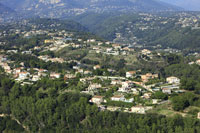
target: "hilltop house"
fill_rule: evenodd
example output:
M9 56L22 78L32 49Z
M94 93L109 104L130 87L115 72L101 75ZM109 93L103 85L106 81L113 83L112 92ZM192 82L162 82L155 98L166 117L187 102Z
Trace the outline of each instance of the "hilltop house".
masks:
M150 99L150 98L152 94L153 93L143 93L145 94L141 97L145 99Z
M102 84L98 84L96 83L94 84L90 84L87 90L88 91L95 91L103 86L100 85Z
M131 112L135 113L144 114L145 114L146 111L152 109L151 105L150 107L137 106L133 106L131 109Z
M127 82L122 82L122 87L126 88L127 87L133 87L134 85L135 84L131 81L125 81Z
M14 69L13 73L15 74L19 74L21 72L22 68L17 68L15 69Z
M112 80L111 83L111 85L118 85L122 83L122 81L118 80Z
M198 59L197 61L196 59L196 64L199 65L200 65L200 59Z
M169 77L165 80L170 84L180 84L180 79L176 77L175 77L171 76L173 77Z
M122 95L116 95L110 98L112 99L110 100L115 101L125 101L125 97Z
M143 82L147 82L151 79L158 78L158 74L146 73L148 74L142 75L141 74L141 78Z
M95 43L97 41L94 39L88 39L87 42L90 43Z
M172 92L173 91L169 88L162 88L162 92L167 94L171 94Z
M42 72L38 72L38 76L41 76L46 77L48 75L46 73Z
M73 66L73 69L76 70L80 69L80 66Z
M131 89L132 88L125 87L121 87L117 90L120 92L124 92L128 93Z
M134 85L134 83L130 81L125 81L127 82L122 82L122 87L120 87L118 91L121 92L129 92Z
M140 52L144 55L148 55L151 54L151 51L147 49L144 49Z
M41 73L44 72L48 72L48 70L44 69L40 69L37 71Z
M103 98L105 97L101 96L97 96L97 95L93 97L91 97L93 98L89 101L96 104L100 104L105 100Z
M92 74L92 72L87 70L88 71L84 71L84 74L87 75Z
M50 43L54 43L56 41L52 40L44 40L44 42L45 44Z
M39 56L38 58L46 62L50 61L49 60L49 56L47 55L43 55L45 56Z
M112 47L115 49L121 49L122 48L121 44L112 44Z
M20 72L18 78L19 80L23 80L27 79L30 74L31 73L25 72Z
M116 95L110 98L112 99L110 100L115 101L119 101L123 102L132 103L134 100L134 98L127 99L123 96L125 95Z
M93 67L94 70L99 69L102 67L99 65L97 65Z
M200 111L197 115L197 118L200 119Z
M66 80L76 78L76 75L72 74L65 74L64 77L65 82Z
M38 75L33 75L32 80L32 81L36 81L40 80L40 76Z
M95 79L93 78L95 77L86 77L84 78L80 78L80 81L85 83L86 82L90 82Z
M126 72L126 78L130 78L134 76L136 73L136 71L128 71L130 72Z
M60 58L51 58L49 59L52 63L53 62L63 63L64 61L64 59Z
M54 78L60 78L60 75L62 74L56 73L51 73L50 76L50 78L56 79Z

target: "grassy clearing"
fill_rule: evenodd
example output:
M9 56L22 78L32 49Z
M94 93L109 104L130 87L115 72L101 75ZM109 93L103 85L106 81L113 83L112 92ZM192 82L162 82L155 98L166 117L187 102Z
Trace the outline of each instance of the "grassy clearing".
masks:
M193 115L189 114L188 115L185 111L183 112L179 112L175 111L171 108L171 104L167 103L161 105L157 105L154 109L149 111L149 113L156 113L162 115L164 115L168 117L173 117L173 116L178 114L184 116L182 117L187 117L185 116L190 117L195 117Z

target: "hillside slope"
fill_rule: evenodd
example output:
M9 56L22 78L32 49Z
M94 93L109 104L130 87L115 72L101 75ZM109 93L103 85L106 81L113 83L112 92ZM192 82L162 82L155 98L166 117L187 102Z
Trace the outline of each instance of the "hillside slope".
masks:
M36 1L30 0L2 0L2 3L15 10L18 12L23 13L28 16L33 16L31 15L43 17L61 18L69 16L79 15L88 12L94 12L98 13L107 12L117 12L115 11L122 12L141 12L166 11L173 11L180 10L180 8L161 2L160 2L153 0L34 0Z
M122 43L140 45L153 46L160 45L164 48L170 47L180 49L200 49L200 30L196 29L197 30L192 30L192 26L197 25L191 21L191 26L184 27L180 24L178 24L180 17L176 14L171 13L171 15L167 13L155 15L156 14L146 14L142 13L128 14L123 14L119 15L115 14L96 14L93 13L89 14L85 14L74 18L74 19L88 28L92 32L102 37L111 41L114 41L118 43ZM192 13L187 16L191 17ZM116 34L120 35L120 37L117 37Z

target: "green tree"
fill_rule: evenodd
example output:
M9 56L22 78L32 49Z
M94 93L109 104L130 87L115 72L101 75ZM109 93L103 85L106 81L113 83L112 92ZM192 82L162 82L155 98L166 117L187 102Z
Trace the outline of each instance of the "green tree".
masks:
M172 98L172 106L175 111L180 111L185 109L185 108L189 106L189 102L187 101L188 100L183 97L179 96L176 96Z

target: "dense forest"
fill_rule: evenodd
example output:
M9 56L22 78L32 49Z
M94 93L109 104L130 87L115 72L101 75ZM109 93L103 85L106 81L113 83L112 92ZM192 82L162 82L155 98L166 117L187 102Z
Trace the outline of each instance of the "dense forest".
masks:
M177 133L192 133L196 133L200 132L200 123L197 119L189 118L184 118L178 115L173 117L168 117L155 114L149 114L145 115L133 114L119 112L99 111L96 105L91 105L88 101L91 97L88 95L82 94L74 92L66 92L62 91L71 87L64 85L64 80L60 79L56 80L51 80L46 78L39 81L33 85L29 85L21 86L13 81L9 79L4 75L0 74L0 113L3 114L11 115L17 119L26 129L23 129L33 132L101 132L124 132L147 133L151 132L170 133L176 132ZM4 119L0 118L1 122L0 127L1 131L11 130L22 131L22 128L8 119ZM10 124L16 125L10 128Z
M18 124L15 120L13 120L9 117L0 117L0 132L24 132L24 130L22 126Z

